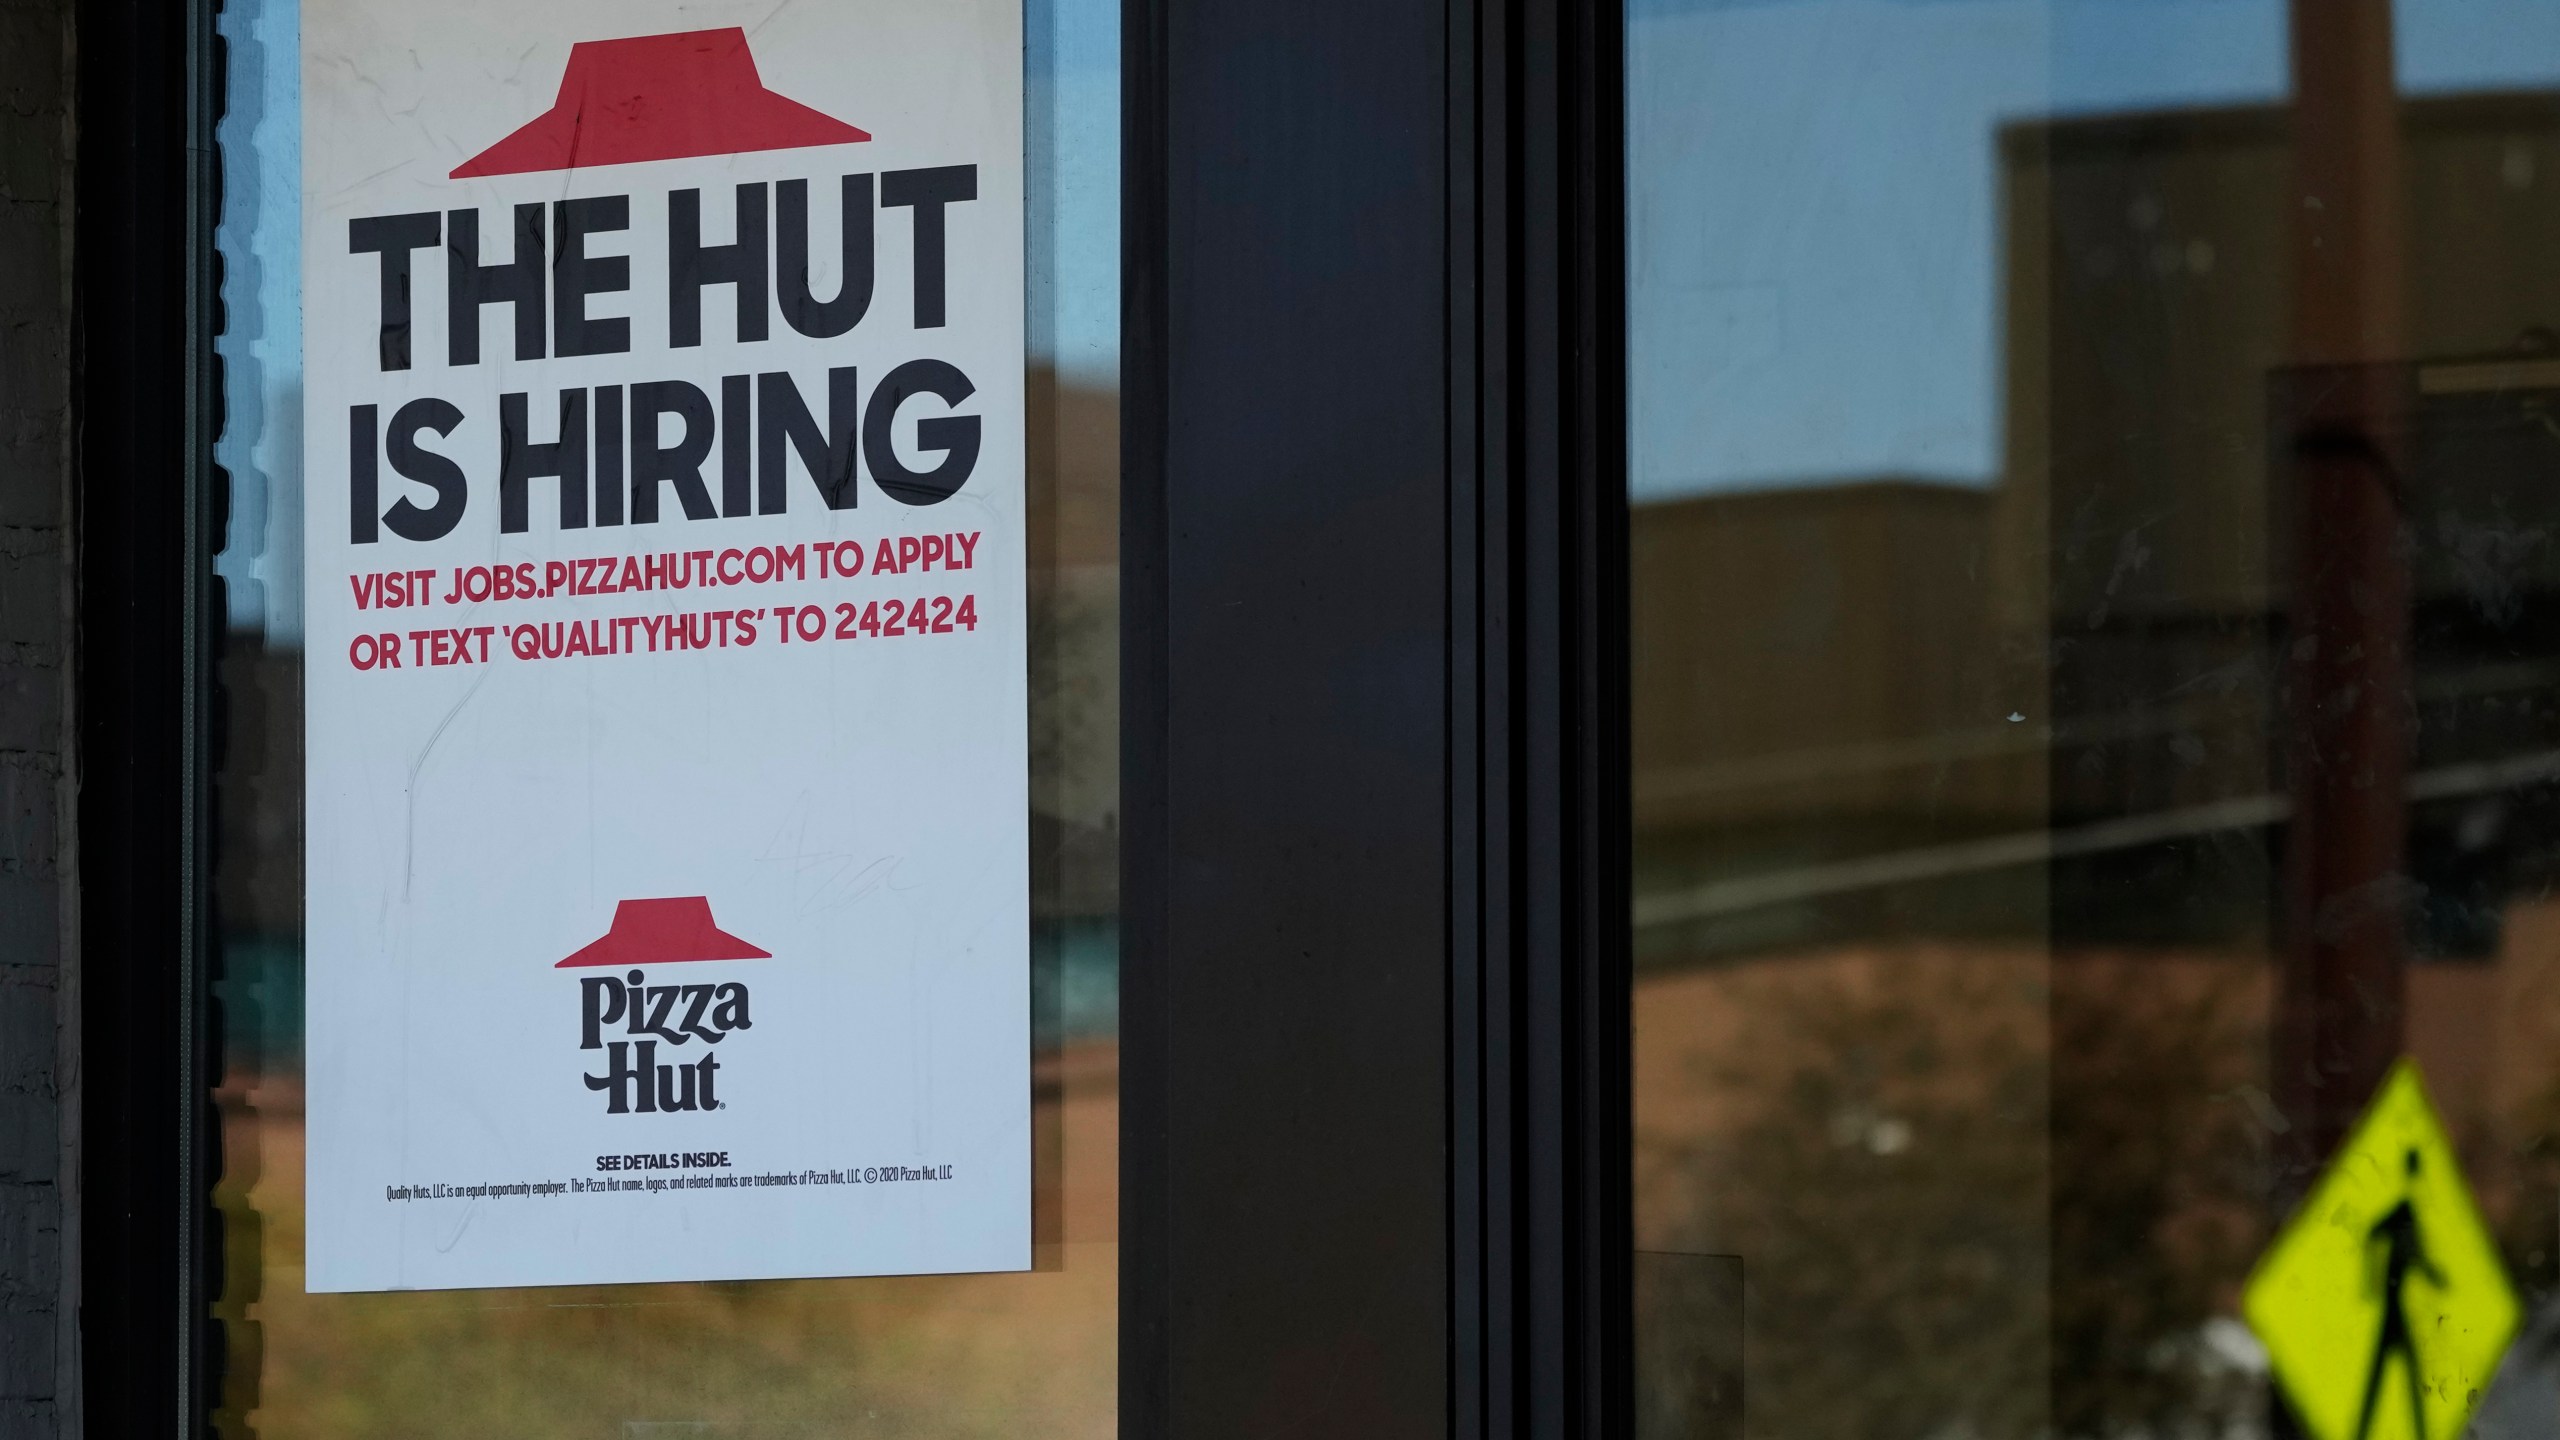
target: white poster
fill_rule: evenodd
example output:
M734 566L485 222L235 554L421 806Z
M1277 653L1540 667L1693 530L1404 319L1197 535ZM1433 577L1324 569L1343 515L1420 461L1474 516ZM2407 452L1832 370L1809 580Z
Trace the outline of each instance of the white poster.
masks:
M1020 0L308 0L303 9L307 519L308 1288L335 1291L978 1271L1028 1267L1030 1189Z

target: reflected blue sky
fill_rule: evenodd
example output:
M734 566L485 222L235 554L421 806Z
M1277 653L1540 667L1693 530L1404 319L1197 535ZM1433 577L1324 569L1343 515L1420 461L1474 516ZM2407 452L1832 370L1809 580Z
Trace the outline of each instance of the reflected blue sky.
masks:
M215 446L216 460L231 476L227 545L215 561L228 589L229 624L233 630L264 630L276 641L297 642L301 631L301 409L299 28L297 0L232 0L217 14L229 64L226 113L216 129L225 167L216 242L223 265L223 327L215 345L224 367L225 424Z
M2184 106L2277 101L2287 88L2283 0L1631 0L1628 25L1631 439L1637 499L1889 477L1978 486L1996 479L1999 433L1997 127L2014 120ZM2400 83L2411 92L2540 87L2560 81L2560 4L2549 0L2402 0L2397 24Z
M1118 0L1034 0L1026 7L1028 195L1035 228L1046 218L1050 234L1031 236L1027 251L1031 271L1030 342L1034 356L1048 359L1075 383L1118 387L1120 141Z
M298 0L228 0L218 19L230 62L227 111L217 130L226 170L216 242L224 263L225 326L216 346L225 366L226 414L215 457L232 477L228 545L215 562L228 587L231 629L263 633L271 644L298 645L301 633L300 98ZM1035 362L1052 363L1072 382L1116 389L1118 372L1119 240L1119 0L1028 0L1025 11L1028 343Z

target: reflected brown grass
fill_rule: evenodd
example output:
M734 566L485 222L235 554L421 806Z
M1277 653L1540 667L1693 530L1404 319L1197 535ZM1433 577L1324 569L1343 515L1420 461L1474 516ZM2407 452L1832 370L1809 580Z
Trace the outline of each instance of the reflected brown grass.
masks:
M1789 952L1736 963L1646 972L1635 987L1638 1249L1739 1257L1744 1435L1792 1440L2016 1440L2263 1435L2273 1404L2237 1319L2242 1284L2281 1216L2272 1156L2282 1126L2266 1076L2272 961L2262 950L2081 949L1917 941ZM2560 902L2512 905L2497 955L2483 963L2420 965L2410 971L2406 1045L2427 1078L2473 1187L2528 1297L2548 1296L2560 1274L2560 1141ZM1692 1296L1679 1314L1639 1315L1649 1356L1709 1355L1724 1339L1665 1337L1660 1329L1727 1313Z
M1746 1434L1806 1440L1865 1440L1873 1435L2031 1437L2045 1429L2047 1222L2046 994L2041 956L2029 952L1928 947L1848 950L1648 979L1637 989L1639 1246L1742 1256Z
M236 1083L223 1091L229 1177L219 1195L228 1222L230 1286L219 1309L233 1340L220 1423L227 1433L276 1437L542 1437L701 1435L911 1437L1082 1436L1100 1440L1116 1433L1117 1050L1083 1046L1044 1066L1034 1128L1045 1151L1035 1271L1021 1274L346 1295L307 1295L301 1287L302 1128L298 1093L285 1086Z

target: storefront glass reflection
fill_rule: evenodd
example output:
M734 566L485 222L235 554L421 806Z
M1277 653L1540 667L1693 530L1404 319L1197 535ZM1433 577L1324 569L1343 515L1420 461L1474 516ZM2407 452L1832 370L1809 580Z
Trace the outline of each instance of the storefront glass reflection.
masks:
M224 416L216 454L228 480L221 573L229 618L218 668L224 694L216 861L221 1173L224 1361L217 1424L227 1433L271 1436L777 1434L941 1436L1108 1435L1116 1431L1117 1136L1118 14L1110 0L1037 0L1025 10L1032 566L1034 1271L1011 1275L323 1296L305 1294L302 1273L302 494L298 23L296 0L236 0L222 11L228 106L221 124Z
M2560 762L2559 429L2560 327L2560 37L2545 6L2429 0L1996 0L1957 6L1883 0L1635 0L1628 10L1639 1413L1646 1436L2258 1436L2283 1427L2264 1347L2240 1316L2249 1270L2394 1058L2420 1066L2528 1314L2479 1409L2483 1435L2543 1434L2560 1421L2550 1357L2560 1329L2560 1066L2546 1032L2560 1025Z

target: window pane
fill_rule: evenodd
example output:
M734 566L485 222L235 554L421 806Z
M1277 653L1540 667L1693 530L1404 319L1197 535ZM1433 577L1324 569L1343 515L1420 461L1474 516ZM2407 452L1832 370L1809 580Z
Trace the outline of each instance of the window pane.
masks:
M1627 0L1639 1413L1644 1436L1955 1437L2274 1435L2307 1403L2321 1440L2351 1440L2373 1375L2377 1435L2406 1433L2412 1360L2428 1368L2430 1430L2451 1435L2476 1388L2481 1434L2543 1434L2555 1420L2546 1345L2477 1354L2384 1323L2446 1301L2377 1214L2358 1233L2376 1268L2347 1278L2352 1362L2299 1381L2249 1279L2397 1061L2415 1064L2533 1336L2560 1322L2560 1059L2545 1034L2560 1024L2560 711L2560 448L2560 297L2546 260L2560 238L2560 53L2548 7L2510 0L1799 0ZM2344 1399L2280 1400L2274 1372ZM2396 1151L2381 1190L2422 1196ZM2426 1201L2427 1245L2459 1242Z
M226 1065L219 1088L226 1287L216 1306L230 1349L218 1419L227 1431L265 1436L790 1434L935 1436L1112 1435L1116 1425L1117 1201L1118 14L1115 0L1027 0L1025 38L1032 762L1033 1266L1027 1274L317 1295L303 1285L303 510L299 0L231 0L221 14L229 107L221 123L224 413L217 457L230 482L223 575L230 623L219 667L229 715L220 771L218 1019ZM700 20L667 8L671 31Z

